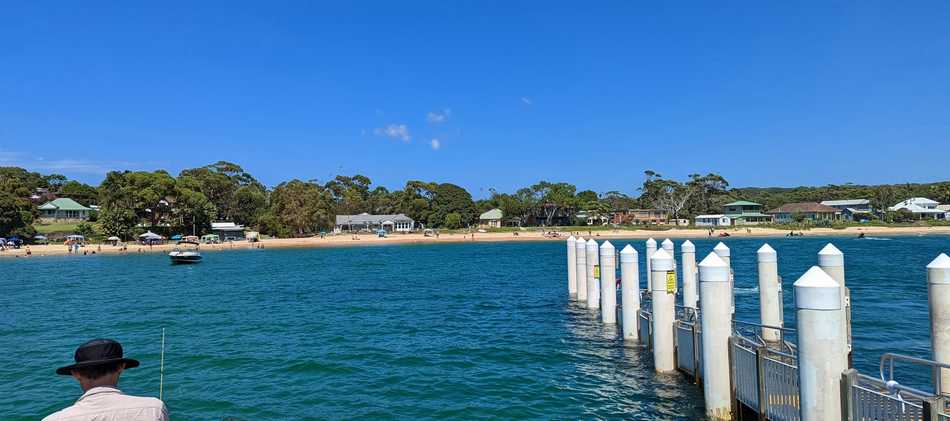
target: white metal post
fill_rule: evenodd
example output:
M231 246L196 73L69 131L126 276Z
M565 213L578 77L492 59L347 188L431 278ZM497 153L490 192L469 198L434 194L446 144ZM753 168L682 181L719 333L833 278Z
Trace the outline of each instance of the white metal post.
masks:
M652 339L655 368L656 372L671 372L675 370L673 325L675 314L675 297L676 289L673 259L665 250L661 249L653 253L651 266L653 273L652 305L653 327L653 335Z
M621 279L622 327L624 340L638 341L638 312L640 308L640 292L638 258L638 252L629 244L620 251Z
M577 301L586 304L588 291L587 280L586 241L581 237L577 239L575 243L576 264L577 274L576 272L577 288Z
M840 299L840 285L818 266L813 266L794 283L798 328L798 353L801 421L841 421L840 381L843 372L847 367L842 359L834 357L842 354L846 346L840 333L843 323Z
M599 272L600 270L598 249L598 245L595 240L591 239L586 242L587 274L587 309L600 309L600 276Z
M698 294L697 275L697 271L695 253L695 247L693 243L688 240L681 245L682 258L682 269L683 297L683 307L697 309Z
M928 291L930 314L933 360L945 364L950 363L950 257L942 253L927 265L928 281ZM950 397L950 369L941 369L937 380L940 386L940 394Z
M849 367L850 337L849 315L850 311L849 294L845 281L844 257L842 252L837 248L833 244L829 243L818 253L819 267L839 284L840 292L840 307L842 312L843 322L841 328L841 334L844 339L845 347L842 354L842 360L844 361L845 367Z
M657 248L657 242L653 238L649 238L646 242L646 255L645 259L646 269L646 282L648 291L652 291L652 278L651 261L652 255L656 252Z
M700 286L702 345L703 374L702 378L707 417L716 420L732 420L731 410L732 406L729 358L729 341L732 331L729 298L732 294L729 279L729 267L716 253L710 253L699 265Z
M576 266L577 262L576 255L576 240L574 236L570 236L567 240L567 256L568 278L568 285L569 297L572 299L576 299L577 293L577 271Z
M601 307L601 319L604 324L616 324L616 259L615 248L609 241L605 241L600 247L599 251L601 263L600 275Z
M777 253L769 244L765 244L757 250L760 305L760 320L763 325L783 327L781 294L782 286L778 275L777 262ZM781 337L781 330L763 328L762 334L764 340L777 343Z

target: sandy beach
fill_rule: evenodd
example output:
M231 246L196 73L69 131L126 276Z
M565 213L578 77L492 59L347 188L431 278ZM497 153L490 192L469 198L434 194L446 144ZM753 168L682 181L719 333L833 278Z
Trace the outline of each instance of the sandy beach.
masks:
M493 232L468 234L456 233L440 234L438 238L425 236L421 233L403 234L393 234L384 238L369 234L353 235L349 234L331 235L324 238L315 237L276 239L266 239L256 243L239 242L201 245L201 251L221 251L254 248L285 248L332 247L383 245L477 242L544 241L563 241L571 234L598 239L627 238L645 239L651 237L658 238L709 238L709 231L698 229L641 230L624 229L592 231L558 231L558 237L547 236L536 227L516 232ZM950 226L934 227L851 227L844 229L816 228L802 232L804 236L857 236L861 233L871 236L916 235L950 235ZM80 249L80 254L111 254L166 253L175 248L174 244L150 246L129 243L126 250L107 244L89 244ZM725 231L732 237L783 237L789 231L770 228L749 228L743 227L739 229L717 230L714 235ZM60 244L28 246L32 256L52 256L69 254L67 246ZM0 257L27 257L27 247L19 249L10 249L0 252Z

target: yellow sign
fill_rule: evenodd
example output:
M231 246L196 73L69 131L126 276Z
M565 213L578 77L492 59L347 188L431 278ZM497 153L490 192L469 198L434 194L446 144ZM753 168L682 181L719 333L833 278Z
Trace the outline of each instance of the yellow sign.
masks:
M667 271L666 276L666 285L667 293L671 294L675 294L677 290L676 275L675 271Z
M593 268L593 277L598 278L600 277L600 265L595 265Z

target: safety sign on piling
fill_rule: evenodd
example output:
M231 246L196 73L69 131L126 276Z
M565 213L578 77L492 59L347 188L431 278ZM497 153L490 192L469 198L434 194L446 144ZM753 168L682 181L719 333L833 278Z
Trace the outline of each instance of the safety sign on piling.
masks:
M666 289L668 294L676 294L676 276L675 271L670 270L666 272Z
M595 265L593 268L593 277L598 278L600 277L600 265Z

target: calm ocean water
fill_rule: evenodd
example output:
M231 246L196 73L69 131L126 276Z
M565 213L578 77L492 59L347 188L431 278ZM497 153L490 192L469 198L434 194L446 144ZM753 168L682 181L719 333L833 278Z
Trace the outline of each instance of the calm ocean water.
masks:
M128 393L158 396L161 327L167 328L165 398L174 419L311 419L374 418L384 419L483 418L553 419L576 418L700 419L703 405L701 392L678 375L654 375L651 355L638 347L624 347L615 328L604 328L591 313L569 305L566 292L565 243L545 242L232 251L207 253L204 264L172 267L164 255L86 256L0 260L0 345L1 413L4 419L36 419L72 403L81 393L73 379L54 375L53 369L70 361L76 345L92 337L113 337L124 343L128 355L142 361L142 367L125 372L120 385ZM950 236L867 239L776 238L766 240L779 251L779 269L785 283L786 320L795 323L791 283L817 260L816 253L829 239L845 252L848 284L852 290L855 361L860 370L874 373L881 353L889 350L929 357L925 265L940 252L950 251ZM758 320L755 252L764 239L727 239L736 275L738 319ZM694 240L700 260L718 240ZM642 254L643 240L631 241ZM613 241L619 250L627 241Z

